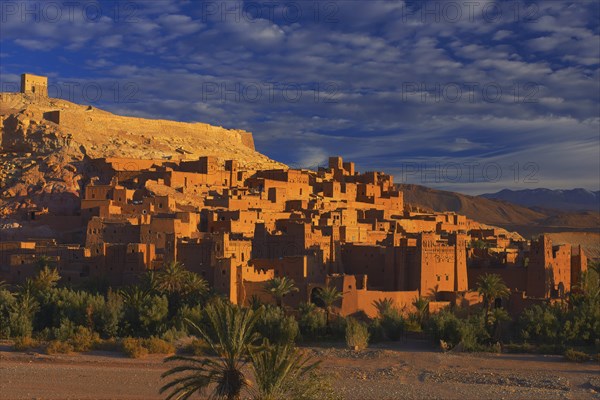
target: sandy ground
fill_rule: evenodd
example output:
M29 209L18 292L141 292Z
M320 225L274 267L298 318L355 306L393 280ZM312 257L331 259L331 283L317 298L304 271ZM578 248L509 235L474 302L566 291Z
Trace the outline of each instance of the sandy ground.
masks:
M600 399L600 366L594 362L582 364L564 362L561 356L472 354L441 353L431 350L429 344L414 341L406 344L371 348L358 354L341 348L308 348L309 352L322 361L322 372L331 375L334 388L346 399L364 400L369 399L525 399ZM100 352L72 355L50 355L10 352L6 347L0 353L0 399L160 399L158 388L164 383L159 376L167 369L160 355L136 360L125 358L115 353Z

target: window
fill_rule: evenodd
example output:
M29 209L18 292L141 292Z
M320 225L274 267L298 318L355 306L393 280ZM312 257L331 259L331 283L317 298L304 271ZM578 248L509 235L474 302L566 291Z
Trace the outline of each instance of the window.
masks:
M438 274L437 279L438 283L440 281L440 277Z

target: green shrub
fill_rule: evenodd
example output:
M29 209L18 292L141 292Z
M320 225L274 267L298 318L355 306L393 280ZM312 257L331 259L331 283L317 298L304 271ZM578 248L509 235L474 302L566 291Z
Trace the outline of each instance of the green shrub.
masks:
M11 335L11 328L10 317L11 311L15 309L16 297L6 289L0 289L0 338L8 339L12 336L17 336L15 335Z
M383 329L385 335L387 339L394 341L400 340L404 334L405 330L405 321L398 310L393 307L381 316L381 320L380 322Z
M99 340L99 341L95 343L93 349L96 350L105 351L118 352L122 350L122 346L120 342L113 338L108 339L104 340Z
M142 345L142 340L138 338L124 338L121 343L122 347L122 351L128 356L132 358L140 358L145 356L148 354L148 350Z
M39 344L36 340L31 338L31 337L26 336L28 337L21 337L15 338L13 345L13 348L17 351L27 351L38 347L40 345Z
M170 343L173 343L180 339L184 338L188 336L188 333L185 331L181 331L177 329L174 326L163 333L160 337L162 339Z
M368 345L369 338L369 334L368 327L363 323L353 318L347 318L346 323L346 343L349 348L357 350L361 350L365 349Z
M299 307L299 314L298 323L300 332L304 340L316 340L324 336L326 331L326 315L323 309L317 307L311 303L302 303Z
M259 310L260 314L255 327L256 331L269 340L270 343L277 344L290 344L294 342L299 333L299 327L294 317L290 316L286 316L282 308L269 305L263 305Z
M132 287L122 292L121 295L123 297L124 307L122 326L124 335L136 337L148 337L156 335L160 335L166 331L168 327L166 323L169 310L168 301L166 296L162 296L154 295L138 287Z
M336 315L332 315L330 322L329 331L330 335L329 338L335 340L345 340L346 328L347 323L345 318Z
M536 347L531 344L526 342L524 343L513 343L505 344L504 347L504 352L509 353L535 353L536 351Z
M375 318L370 322L369 327L369 332L370 342L375 343L383 341L386 339L385 332L383 327L381 324L381 319L379 318Z
M172 354L176 351L174 345L166 341L156 337L151 337L142 341L142 346L146 348L150 354Z
M175 353L175 349L174 345L156 337L152 337L150 338L126 338L121 341L122 351L128 356L134 358L140 358L150 354L171 354Z
M574 362L585 362L590 360L590 356L584 352L578 351L575 350L570 348L565 351L564 356L566 360Z
M447 343L451 348L455 346L462 340L462 323L453 313L444 310L432 316L427 323L427 331L432 337L435 343L439 343L441 340Z
M108 290L105 301L99 301L98 307L99 308L93 311L93 321L95 330L104 338L109 338L117 336L119 332L119 326L123 316L123 301L120 295L112 290Z
M68 343L71 344L75 352L83 352L91 350L93 348L101 341L98 334L92 331L88 328L82 326L78 326L68 340Z
M422 328L421 323L414 317L408 318L410 319L405 320L405 325L404 327L406 331L413 332L422 332Z
M205 323L205 318L203 310L201 306L190 307L190 306L185 305L180 308L176 317L174 326L177 330L186 334L191 334L195 331L188 322L189 321L198 326L203 326Z
M49 342L47 346L46 347L46 353L49 354L67 354L73 352L74 350L73 346L70 343L59 340L54 340L50 342Z
M308 373L294 379L292 379L286 384L289 388L290 398L294 400L341 400L342 396L335 390L332 383L333 379L332 377L321 370L313 370Z
M194 339L184 348L184 352L196 356L211 356L215 354L209 344L203 339Z

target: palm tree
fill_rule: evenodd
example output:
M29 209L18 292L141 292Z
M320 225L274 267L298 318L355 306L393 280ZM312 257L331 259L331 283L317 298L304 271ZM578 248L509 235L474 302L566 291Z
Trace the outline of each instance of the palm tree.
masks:
M145 274L141 277L139 285L146 290L151 293L156 293L159 291L158 288L157 272L153 270L147 270Z
M219 356L216 360L207 358L199 359L193 357L175 356L167 358L165 362L178 362L182 364L165 372L162 377L173 377L172 381L166 384L160 389L160 393L172 390L166 399L187 399L195 393L203 394L212 385L212 392L209 398L223 398L229 400L240 399L241 393L244 387L248 386L248 381L242 370L247 361L249 354L249 348L258 338L258 334L253 330L259 314L250 309L243 309L223 301L218 301L207 306L205 310L209 325L205 328L201 328L188 320L189 324L195 328L200 337L208 343L214 353Z
M424 320L428 313L430 300L426 298L422 297L419 297L412 303L416 310L416 315L418 319L420 326L422 326Z
M196 273L192 272L187 272L187 281L184 287L183 292L186 298L186 303L189 304L196 305L204 299L205 299L209 291L209 286L206 280Z
M394 300L390 298L383 298L385 299L380 299L373 301L373 306L377 309L379 317L382 317L387 314L393 309L394 305Z
M167 295L169 311L169 315L171 318L176 315L182 304L182 298L186 295L191 294L196 300L196 297L203 296L208 292L208 286L205 280L197 275L186 270L182 264L176 261L169 263L156 273L155 279L156 283L156 290Z
M331 309L334 303L343 297L343 293L339 292L335 287L331 286L326 286L328 287L322 288L316 294L317 298L322 301L325 307L326 313L326 323L329 328L329 324Z
M156 273L156 286L159 291L169 294L177 293L181 293L184 291L187 281L188 275L188 271L184 269L183 265L176 261L174 261L167 264Z
M275 299L276 303L278 307L283 307L283 300L284 296L292 292L297 292L299 289L295 285L293 280L288 278L284 276L280 278L276 277L265 282L265 291L271 294Z
M293 384L304 377L310 371L314 369L318 366L319 362L311 363L310 357L306 357L297 349L291 345L269 345L267 341L260 350L251 353L252 366L257 386L255 400L275 400L287 398L295 398L294 388Z
M149 290L145 288L138 286L130 286L119 291L124 303L134 309L139 309L149 298L151 294Z
M428 293L427 297L428 297L430 301L437 301L437 300L439 296L439 285L436 285L428 291Z
M48 265L44 265L38 273L33 280L26 279L31 282L26 283L37 292L44 292L49 290L55 287L60 279L60 276L57 269L49 267Z
M37 270L39 271L47 267L49 268L53 268L54 266L54 261L49 257L44 255L40 255L42 256L37 257L36 266Z
M483 298L485 308L486 322L486 326L489 322L489 313L493 302L498 298L507 298L510 294L510 292L500 276L496 274L486 274L479 277L477 290Z

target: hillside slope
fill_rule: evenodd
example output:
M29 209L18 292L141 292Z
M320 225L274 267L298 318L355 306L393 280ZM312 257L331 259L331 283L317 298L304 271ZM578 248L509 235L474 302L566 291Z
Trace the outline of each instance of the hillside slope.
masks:
M196 159L201 156L214 156L221 160L234 159L238 161L241 168L254 169L283 168L287 166L268 158L255 150L251 133L239 130L232 130L201 123L187 123L119 116L93 107L80 105L59 99L36 97L19 93L0 93L0 217L10 215L16 211L33 207L41 208L45 207L54 212L68 212L76 207L88 160L93 158L114 157L149 159Z
M535 208L529 208L503 201L439 190L418 185L406 184L399 184L399 188L403 191L405 203L428 210L443 211L453 211L465 215L471 219L491 225L495 225L518 231L524 235L528 236L532 234L550 230L556 231L561 229L576 230L597 230L600 225L600 214L592 211L576 212L563 212L558 210Z

